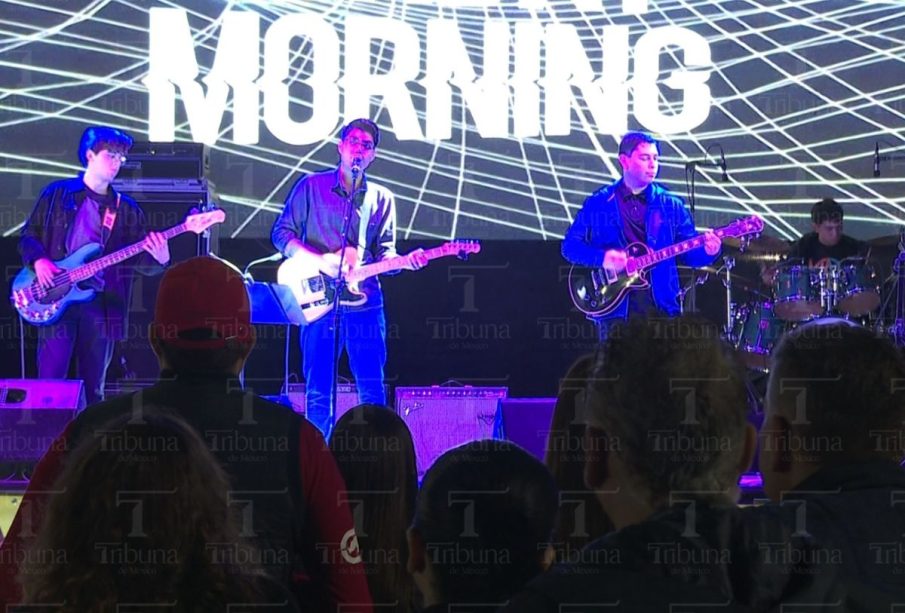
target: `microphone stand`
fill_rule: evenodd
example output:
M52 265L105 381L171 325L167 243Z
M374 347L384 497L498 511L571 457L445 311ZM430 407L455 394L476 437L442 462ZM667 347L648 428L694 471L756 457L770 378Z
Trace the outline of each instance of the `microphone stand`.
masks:
M360 189L360 183L361 169L353 164L352 169L353 178L351 192L347 197L345 215L343 222L338 275L334 280L333 311L333 356L331 374L331 387L329 401L328 421L324 426L324 437L326 441L332 432L334 421L338 388L337 383L339 362L341 354L340 332L341 320L340 307L341 309L340 299L347 285L343 267L345 254L348 243L348 233L350 228L355 197Z

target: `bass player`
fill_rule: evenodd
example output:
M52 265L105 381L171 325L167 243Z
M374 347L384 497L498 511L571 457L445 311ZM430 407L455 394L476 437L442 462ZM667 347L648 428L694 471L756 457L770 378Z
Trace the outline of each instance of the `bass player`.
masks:
M336 168L313 173L300 178L291 189L282 212L273 225L271 239L274 246L286 257L306 259L327 277L336 278L340 271L340 251L344 244L355 248L358 257L343 257L342 269L345 274L352 267L396 257L394 195L390 190L366 178L365 171L375 159L380 136L378 126L368 119L354 119L340 130L338 146L339 160ZM340 306L338 317L332 313L303 327L301 334L302 369L306 384L306 412L308 417L327 437L332 427L331 389L334 375L334 322L339 321L340 355L343 349L348 353L350 367L358 389L359 402L385 406L384 369L387 355L385 318L380 283L376 276L361 281L360 289L368 299L359 306ZM403 269L417 270L428 263L423 251L418 249L407 254Z
M75 377L84 380L87 404L103 401L106 375L113 353L114 343L127 338L129 308L133 273L137 270L143 274L158 274L171 262L167 239L161 233L145 231L145 218L142 210L133 199L114 190L111 185L134 140L130 135L112 127L94 126L83 131L77 156L86 170L77 177L53 182L44 189L22 229L19 246L24 266L33 268L38 283L47 288L62 271L55 263L89 243L101 244L106 253L143 240L142 248L147 252L136 264L121 264L99 272L83 284L98 291L90 301L70 306L55 324L38 327L37 368L39 378L63 379L69 374L71 361L75 358Z
M682 200L654 181L659 171L659 142L646 132L628 132L619 144L618 157L622 172L622 178L600 188L587 198L566 234L562 246L563 257L573 264L621 272L625 267L628 257L625 249L630 244L641 243L653 249L659 249L697 235L693 221ZM650 270L650 289L632 290L616 308L603 317L593 318L598 324L601 340L605 340L610 323L636 315L645 315L649 312L670 316L679 314L679 282L675 259L669 257ZM721 239L709 230L704 235L704 246L682 255L685 264L696 267L709 264L715 260L721 248Z

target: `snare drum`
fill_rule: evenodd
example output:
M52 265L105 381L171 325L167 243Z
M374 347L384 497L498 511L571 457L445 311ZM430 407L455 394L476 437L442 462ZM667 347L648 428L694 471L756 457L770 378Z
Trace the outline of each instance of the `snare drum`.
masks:
M879 281L875 270L863 257L843 259L839 264L837 304L839 310L851 316L861 316L866 315L878 308L881 301L879 289Z
M770 302L756 302L740 306L733 319L732 340L734 346L738 351L744 364L750 368L758 370L767 370L770 354L786 328L786 323L777 318L774 312L774 305Z
M789 321L802 321L812 318L821 314L823 309L821 304L819 270L805 266L799 263L784 263L778 267L774 277L775 302L774 307L775 314L782 319Z

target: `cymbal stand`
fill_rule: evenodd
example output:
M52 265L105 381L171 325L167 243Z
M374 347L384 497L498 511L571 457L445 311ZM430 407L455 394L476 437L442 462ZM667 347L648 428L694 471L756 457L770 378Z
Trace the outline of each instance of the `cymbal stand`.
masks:
M732 300L732 276L731 272L735 265L735 258L729 257L724 257L724 264L722 268L725 270L725 277L722 281L724 287L726 291L726 311L725 336L730 342L734 342L736 339L731 338L732 334L733 325L736 306Z
M905 251L899 253L894 263L894 270L896 274L896 307L894 323L892 330L893 339L896 345L900 347L905 347L905 278Z
M696 272L693 273L691 282L686 286L679 289L677 296L680 306L680 313L685 315L685 297L697 287L706 283L709 278L710 272L705 272L702 276ZM692 303L692 312L696 312L696 307L693 300Z

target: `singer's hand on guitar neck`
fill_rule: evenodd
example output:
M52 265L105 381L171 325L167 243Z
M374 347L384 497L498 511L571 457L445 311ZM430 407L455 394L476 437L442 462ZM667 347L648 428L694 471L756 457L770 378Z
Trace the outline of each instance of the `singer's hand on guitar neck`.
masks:
M51 287L53 277L63 271L53 261L48 258L42 258L37 260L33 263L35 274L40 285L45 288Z

